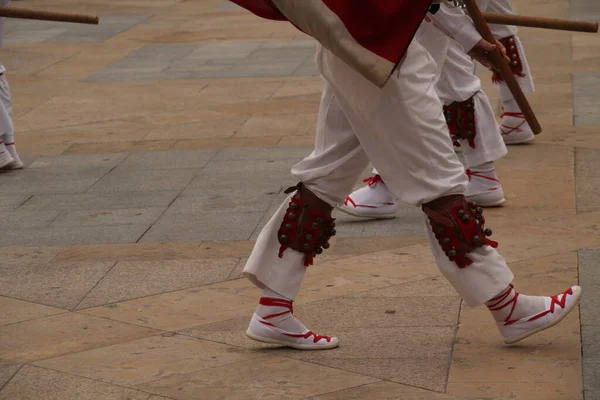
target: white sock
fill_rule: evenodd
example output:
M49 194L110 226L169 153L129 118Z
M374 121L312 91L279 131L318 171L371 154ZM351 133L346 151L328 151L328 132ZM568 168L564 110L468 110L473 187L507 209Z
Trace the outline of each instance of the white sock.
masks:
M300 321L293 316L293 301L267 287L266 287L261 298L258 306L256 310L256 314L271 324L290 333L304 333L307 329Z
M521 111L515 99L514 98L503 102L503 108L504 112L511 113L520 113ZM504 82L500 84L507 85Z
M521 318L532 316L545 311L544 296L529 296L521 294L515 291L511 284L506 289L489 301L485 303L488 308L497 322L505 322L517 320Z

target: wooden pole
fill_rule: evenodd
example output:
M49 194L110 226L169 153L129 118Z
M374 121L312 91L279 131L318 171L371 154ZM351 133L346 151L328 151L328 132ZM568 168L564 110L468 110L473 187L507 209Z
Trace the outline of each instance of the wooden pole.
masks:
M512 72L511 68L501 53L500 48L497 48L497 50L489 53L490 59L495 67L501 74L531 129L537 135L543 131L529 103ZM465 4L470 15L477 29L484 39L492 44L497 42L490 30L485 19L474 0L465 0Z
M0 7L0 17L1 17L36 20L51 21L75 23L88 24L92 24L96 25L99 24L99 19L97 16L66 13L61 13L19 8L5 7Z
M497 24L547 29L582 32L597 33L599 30L599 23L597 22L568 20L569 19L560 19L524 16L511 14L500 14L483 12L482 14L488 24Z

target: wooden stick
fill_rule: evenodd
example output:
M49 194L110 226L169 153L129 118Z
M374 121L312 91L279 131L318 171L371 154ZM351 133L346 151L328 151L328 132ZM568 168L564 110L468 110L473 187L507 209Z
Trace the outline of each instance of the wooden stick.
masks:
M487 23L492 24L508 25L546 29L571 31L597 33L599 30L599 23L597 22L569 20L567 19L560 19L524 16L520 15L490 13L484 12L482 13Z
M99 19L97 16L66 13L61 13L19 8L5 7L0 7L0 17L37 20L50 21L64 22L88 24L92 24L96 25L99 24Z
M489 53L490 58L494 66L501 74L531 129L535 135L541 133L542 129L531 107L512 72L511 68L501 53L500 48L497 48L497 50ZM484 39L492 44L497 42L490 30L485 19L474 0L465 0L465 4L470 15L477 29Z

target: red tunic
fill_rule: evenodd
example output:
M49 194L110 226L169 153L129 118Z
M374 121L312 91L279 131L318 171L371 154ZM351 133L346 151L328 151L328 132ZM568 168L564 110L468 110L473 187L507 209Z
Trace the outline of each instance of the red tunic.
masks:
M274 8L269 0L229 0L261 17L274 20L287 20L314 38L378 86L383 86L402 58L433 0L272 0L279 9Z

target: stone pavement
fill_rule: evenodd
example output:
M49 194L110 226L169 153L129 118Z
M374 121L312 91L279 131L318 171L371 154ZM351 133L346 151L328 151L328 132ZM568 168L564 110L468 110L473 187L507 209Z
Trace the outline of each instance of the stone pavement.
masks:
M312 62L314 43L286 24L261 21L224 0L70 0L27 0L18 6L100 14L98 27L9 20L2 58L7 67L15 104L17 143L27 165L26 170L0 174L0 399L545 399L600 399L600 277L596 267L600 259L600 136L598 130L600 43L597 35L522 29L538 91L529 97L545 129L533 145L512 147L508 156L497 164L509 203L504 208L489 210L486 215L522 291L540 294L559 292L579 280L585 291L580 313L574 312L563 323L516 346L504 346L486 310L466 308L438 272L422 236L421 212L404 206L395 221L358 221L338 213L339 236L335 244L309 272L295 313L314 330L340 336L341 348L326 352L308 353L259 345L242 334L260 293L239 275L259 231L282 198L282 189L293 184L288 169L311 150L321 85ZM521 14L600 19L600 9L594 0L514 0ZM490 97L498 101L486 70L480 72Z

